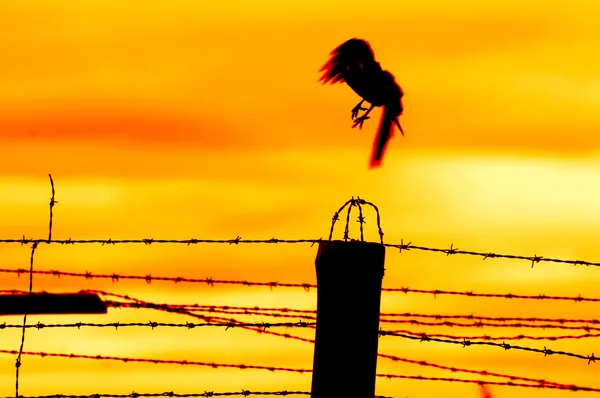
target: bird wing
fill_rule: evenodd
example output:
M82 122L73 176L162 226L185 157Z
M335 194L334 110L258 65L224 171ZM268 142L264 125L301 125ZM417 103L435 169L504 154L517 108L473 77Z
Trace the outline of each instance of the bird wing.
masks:
M324 84L329 82L330 84L347 82L353 88L351 82L357 80L366 67L376 64L373 51L367 41L360 39L352 38L340 45L331 52L329 60L320 70L324 72L320 80Z

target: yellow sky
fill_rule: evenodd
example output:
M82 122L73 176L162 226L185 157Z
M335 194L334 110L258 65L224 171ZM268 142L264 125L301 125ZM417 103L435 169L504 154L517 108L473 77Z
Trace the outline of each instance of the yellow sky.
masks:
M47 236L48 172L57 184L54 238L248 238L325 238L333 212L353 194L379 205L386 242L411 241L418 245L505 253L598 261L600 142L600 98L598 2L496 1L346 1L177 1L14 2L0 0L0 110L0 201L2 238ZM40 246L35 268L81 272L139 274L314 283L315 248L308 245L234 246ZM97 329L28 331L24 350L223 362L311 368L312 345L239 330L198 330ZM310 375L44 358L25 356L21 373L21 394L238 391L242 388L261 390L310 390ZM465 257L413 251L400 254L388 249L384 286L508 293L597 296L598 268L542 263L532 269L527 262ZM380 110L376 109L362 131L351 129L350 110L360 99L346 85L318 85L319 71L332 49L352 36L369 40L378 61L393 73L405 92L402 123L406 135L392 138L381 169L368 170L368 160ZM485 348L421 343L388 337L380 339L380 352L435 363L597 387L594 366L580 360ZM159 302L316 308L315 291L157 283L95 281L35 276L33 290L66 291L101 289ZM383 293L382 311L398 312L594 318L595 304L468 299ZM438 382L377 380L377 393L397 397L453 396L477 397L477 386ZM192 321L186 317L133 310L111 310L104 316L32 316L30 322ZM380 373L451 377L449 372L379 359ZM593 340L574 341L524 341L519 344L591 354L598 351ZM2 245L0 268L28 267L29 247ZM0 355L0 396L14 395L14 356ZM495 387L494 397L559 397L569 392ZM416 331L462 335L535 333L524 329L412 329ZM0 289L26 289L28 279L0 273ZM20 332L0 329L0 349L18 349ZM367 211L367 238L375 239L374 215ZM20 317L6 317L6 323L20 323Z

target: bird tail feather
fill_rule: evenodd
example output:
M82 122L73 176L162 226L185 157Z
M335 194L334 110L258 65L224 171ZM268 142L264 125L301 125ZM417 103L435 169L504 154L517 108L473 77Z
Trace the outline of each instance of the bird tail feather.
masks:
M370 168L380 167L382 162L383 156L387 146L388 141L392 138L393 134L392 133L394 118L398 124L397 120L387 106L383 106L383 114L381 118L377 134L374 143L371 156L370 164Z

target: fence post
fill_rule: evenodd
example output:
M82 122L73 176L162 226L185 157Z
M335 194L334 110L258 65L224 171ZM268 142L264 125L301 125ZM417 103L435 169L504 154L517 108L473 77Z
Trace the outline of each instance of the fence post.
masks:
M385 248L382 244L359 241L334 241L320 241L315 263L317 280L317 324L314 353L311 398L351 397L356 398L373 398L375 394L375 387L378 341L381 288L384 271Z

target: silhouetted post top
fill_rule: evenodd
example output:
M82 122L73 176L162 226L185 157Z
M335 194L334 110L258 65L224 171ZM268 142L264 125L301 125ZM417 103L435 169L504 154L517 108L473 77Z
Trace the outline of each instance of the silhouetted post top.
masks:
M317 327L316 331L311 394L311 398L350 397L357 398L372 398L375 394L376 367L377 362L381 286L384 273L385 248L382 244L357 241L320 241L315 263L317 278Z
M55 294L43 292L42 293L22 294L16 294L0 295L0 315L46 314L107 314L107 307L97 294L81 293L69 293Z

